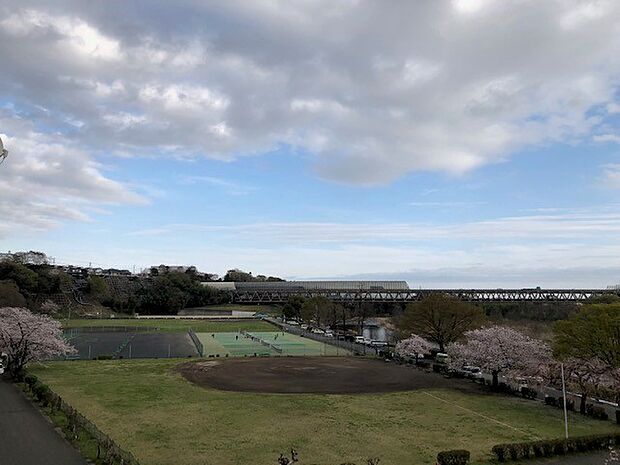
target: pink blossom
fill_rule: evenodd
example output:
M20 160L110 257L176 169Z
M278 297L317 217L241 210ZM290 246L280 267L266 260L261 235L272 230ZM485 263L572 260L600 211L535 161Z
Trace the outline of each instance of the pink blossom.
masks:
M497 384L497 375L501 372L514 374L533 369L550 359L551 352L548 346L541 341L532 338L512 328L500 326L494 326L470 331L465 334L466 341L462 343L456 343L449 346L448 351L451 366L458 369L465 365L477 365L484 371L492 373L494 378L494 384Z
M432 348L434 347L433 344L420 336L413 334L408 338L398 342L395 348L395 351L398 355L412 357L417 357L424 354L429 353Z
M60 322L46 315L37 315L24 308L0 307L0 351L8 355L9 370L14 373L18 372L29 362L45 360L57 356L76 352L74 348L64 340Z

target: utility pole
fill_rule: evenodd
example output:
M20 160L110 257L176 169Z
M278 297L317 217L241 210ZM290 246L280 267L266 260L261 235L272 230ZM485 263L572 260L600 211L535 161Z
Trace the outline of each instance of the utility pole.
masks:
M563 403L564 416L565 428L565 438L568 439L568 428L567 407L566 390L565 386L564 365L565 364L561 363L561 375L562 381Z

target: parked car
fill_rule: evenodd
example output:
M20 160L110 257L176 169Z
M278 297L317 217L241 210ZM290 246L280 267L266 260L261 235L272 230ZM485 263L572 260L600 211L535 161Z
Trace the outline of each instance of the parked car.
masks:
M470 379L480 379L484 376L480 368L475 366L464 366L461 370L465 373L465 377L469 378Z
M314 328L310 331L314 334L319 334L324 335L325 333L322 329L318 328Z
M366 339L362 336L355 336L354 342L357 343L364 344Z
M308 330L309 328L310 327L306 324L302 324L300 325L301 329Z
M370 343L370 345L377 348L380 347L387 347L388 345L388 343L384 341L374 340L373 339Z
M335 336L332 330L326 330L324 335L327 337L333 337Z

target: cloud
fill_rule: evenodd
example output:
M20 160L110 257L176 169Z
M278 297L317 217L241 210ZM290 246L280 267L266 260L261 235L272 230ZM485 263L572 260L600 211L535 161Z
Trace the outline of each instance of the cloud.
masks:
M7 0L0 9L0 56L2 64L0 87L15 105L29 109L30 120L62 129L76 146L110 147L124 156L160 153L184 158L201 156L223 160L269 152L285 144L307 153L317 175L340 182L367 185L387 183L412 171L426 170L458 174L501 161L524 148L547 143L587 141L605 125L605 117L617 111L617 76L620 72L619 2L556 2L465 0L424 3L397 1L388 9L374 2L287 2L274 0L213 2L145 2L139 7L121 10L93 8L90 3Z
M132 231L131 235L157 235L198 233L202 235L207 233L220 234L236 241L256 241L264 243L287 245L310 244L352 244L365 243L382 244L387 242L410 243L419 243L437 241L504 241L508 244L519 244L519 241L550 242L560 243L567 240L586 242L592 240L601 241L605 239L615 240L620 232L620 213L613 207L608 211L591 212L585 211L577 211L549 214L508 217L443 225L417 223L385 223L381 224L361 223L281 222L254 223L230 225L176 224L163 225L152 229Z
M142 204L147 200L120 183L111 179L103 174L102 166L88 153L77 147L63 136L41 133L32 124L13 115L7 115L0 112L0 126L4 132L0 135L9 151L9 156L0 168L0 190L2 194L0 201L0 235L26 230L46 230L57 226L64 221L90 221L90 213L97 210L103 205Z
M190 184L203 183L214 187L221 190L228 195L245 195L250 193L256 189L252 186L250 186L231 180L209 176L186 176L182 178L182 182L186 184Z
M603 166L603 182L607 187L620 189L620 164L608 164Z
M605 143L609 142L614 143L620 143L620 135L612 134L602 134L598 135L595 135L592 139L596 142Z

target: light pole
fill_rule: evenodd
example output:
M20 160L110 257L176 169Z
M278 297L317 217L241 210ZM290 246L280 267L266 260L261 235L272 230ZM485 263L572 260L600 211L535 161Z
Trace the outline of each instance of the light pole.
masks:
M0 140L0 164L2 164L7 157L8 155L8 150L5 149L3 143L1 139Z
M565 387L564 366L562 362L561 364L561 375L562 381L563 403L564 416L565 426L565 438L568 439L568 428L567 407L566 391Z

